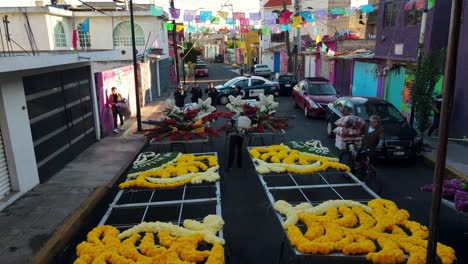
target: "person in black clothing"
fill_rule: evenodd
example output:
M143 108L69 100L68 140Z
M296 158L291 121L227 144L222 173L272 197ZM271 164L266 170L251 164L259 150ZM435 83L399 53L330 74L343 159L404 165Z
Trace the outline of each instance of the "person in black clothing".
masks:
M218 98L219 93L217 89L215 88L213 83L211 82L210 82L207 89L206 88L205 94L206 92L211 99L211 105L214 106L216 105Z
M202 99L203 96L202 91L198 83L194 83L194 85L191 90L191 102L193 103L197 103L198 101L198 99Z
M240 96L243 97L244 95L240 86L236 86L235 89L234 93L233 94L234 97Z
M185 100L186 94L183 88L182 84L179 84L175 92L174 93L175 105L180 108L183 108L185 104Z
M250 74L253 75L254 75L255 71L255 67L253 64L250 69Z
M237 119L238 118L234 117L233 118L229 120L228 125L226 130L226 134L229 135L228 161L228 166L227 171L228 173L231 169L233 165L235 153L237 149L237 158L236 156L238 168L242 168L242 147L245 134L245 130L237 128Z
M112 108L114 127L113 132L118 134L117 116L119 116L121 129L123 129L124 122L123 117L123 115L120 110L119 104L125 101L120 94L116 92L116 87L112 87L111 90L111 94L109 97L109 104L110 104Z
M429 130L428 131L428 136L431 137L433 132L437 129L439 128L440 118L440 114L442 102L442 96L438 95L440 96L437 96L433 109L434 113L433 122Z

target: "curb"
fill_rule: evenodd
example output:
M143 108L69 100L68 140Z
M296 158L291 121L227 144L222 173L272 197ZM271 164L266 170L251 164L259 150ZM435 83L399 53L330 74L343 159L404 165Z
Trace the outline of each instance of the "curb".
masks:
M44 244L35 255L31 258L30 263L35 264L53 263L55 257L69 242L79 231L82 227L85 220L93 211L99 203L110 191L113 185L117 182L120 177L130 165L140 152L146 145L148 141L145 141L145 144L131 155L129 159L123 163L122 167L110 181L104 186L98 186L80 205L69 217L65 219L64 223L56 229L56 230L48 240Z
M463 173L460 171L452 167L446 165L445 168L445 173L448 174L452 175L461 179L463 179L468 180L468 176ZM425 163L431 166L434 166L436 161L433 158L426 154L423 154L421 155Z

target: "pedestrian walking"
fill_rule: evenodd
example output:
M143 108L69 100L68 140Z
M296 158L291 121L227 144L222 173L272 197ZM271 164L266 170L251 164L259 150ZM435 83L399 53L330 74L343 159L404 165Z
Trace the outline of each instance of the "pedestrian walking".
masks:
M215 88L213 83L211 81L208 85L208 87L205 91L206 94L207 92L208 97L211 98L211 105L214 106L217 104L218 97L219 93L217 89Z
M202 91L198 83L195 82L190 92L191 94L191 102L193 103L197 103L198 101L198 99L202 99L203 95Z
M254 55L252 59L252 61L254 65L257 64L257 57Z
M244 66L242 63L239 69L240 76L243 76L244 72Z
M428 136L431 137L433 132L439 128L440 120L440 115L442 103L442 96L440 95L438 95L434 103L433 109L434 113L433 122L431 126L428 131Z
M120 93L117 93L116 88L117 87L112 87L111 89L111 93L109 97L108 101L112 109L113 117L114 128L113 131L114 133L118 133L118 129L117 116L119 117L120 123L120 129L123 129L124 123L123 114L121 110L122 110L122 104L126 103L126 100L122 97Z
M254 75L255 71L255 67L253 64L250 68L250 74L253 75Z
M177 88L175 92L174 93L175 105L180 108L183 108L185 104L185 101L186 93L183 88L183 85L180 83Z
M226 133L229 137L228 160L228 164L227 173L231 170L235 159L237 160L237 164L238 168L242 168L242 162L243 158L242 151L242 147L246 131L242 128L239 128L238 123L238 118L239 117L235 116L229 120L227 128ZM239 114L242 116L242 113Z

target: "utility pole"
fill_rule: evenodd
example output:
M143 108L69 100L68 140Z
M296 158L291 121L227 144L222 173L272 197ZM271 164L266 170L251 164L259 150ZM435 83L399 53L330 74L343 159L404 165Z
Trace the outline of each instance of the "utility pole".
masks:
M285 38L286 45L288 58L287 71L287 72L291 72L293 67L292 66L292 51L291 53L289 30L287 30L285 34L286 35ZM288 11L286 7L286 0L283 0L283 12L287 12Z
M417 66L416 70L415 83L422 81L420 78L419 74L421 66L424 53L423 51L425 39L425 34L427 22L428 4L428 0L424 0L424 5L422 17L421 22L421 26L419 40L418 48L417 61ZM414 105L412 102L410 117L410 123L412 127L414 123L415 111Z
M177 42L176 33L177 35L176 26L176 22L174 18L173 22L174 26L172 32L173 48L174 52L175 66L176 86L177 85L180 83L179 68L179 62L178 55L179 57L177 46ZM173 10L174 8L174 0L170 0L170 5Z
M443 175L445 170L448 138L448 131L453 103L456 78L459 43L459 37L462 20L463 6L463 0L453 0L452 4L446 63L443 84L443 100L441 110L441 121L439 129L439 139L433 181L433 186L432 203L430 215L429 235L427 249L426 263L431 264L436 263L436 254L439 226L439 217L442 193Z
M138 133L142 131L141 115L140 94L138 84L138 73L137 54L135 36L134 18L133 9L133 0L129 0L129 4L131 28L132 46L133 61L134 73L135 92L136 98L136 108L137 114L136 112L137 122L137 127Z
M296 51L295 68L297 72L296 75L297 73L296 77L299 79L300 74L298 64L299 58L301 51L301 25L299 25L298 29L297 27L296 40ZM296 16L300 16L301 4L301 0L296 0L295 3L295 10Z

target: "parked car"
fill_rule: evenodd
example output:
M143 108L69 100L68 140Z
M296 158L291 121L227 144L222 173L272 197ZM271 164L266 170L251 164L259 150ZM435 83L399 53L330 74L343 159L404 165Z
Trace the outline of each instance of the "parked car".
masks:
M219 102L224 105L229 103L228 96L233 94L236 86L240 86L244 95L242 99L256 99L261 94L278 96L280 87L278 83L266 79L262 77L254 76L241 76L232 79L222 85L219 85L215 87L219 92Z
M420 154L422 145L422 140L417 131L408 124L406 119L402 115L392 104L382 99L371 97L343 97L338 99L334 102L329 104L327 108L326 118L327 124L327 133L330 137L334 136L333 131L336 127L335 123L340 117L348 115L355 115L360 117L369 122L370 115L378 115L381 119L381 124L384 130L384 148L380 155L382 158L407 158L414 157Z
M259 76L261 76L269 79L271 76L271 71L267 65L261 64L255 64L253 70L252 75Z
M224 63L224 56L221 54L217 54L214 59L214 63Z
M279 83L280 87L280 95L288 95L288 96L292 95L292 91L294 86L298 83L296 77L293 75L289 73L287 74L281 74L274 80L277 81Z
M206 64L203 60L199 59L197 59L196 62L196 64Z
M195 77L203 76L207 77L209 76L208 71L207 65L203 64L198 64L194 66L195 73Z
M296 108L302 108L304 111L304 115L307 117L311 115L320 116L324 116L327 106L330 102L334 102L338 97L338 95L334 87L329 83L327 79L320 77L315 77L313 78L307 78L299 82L293 89L292 96L294 104Z

